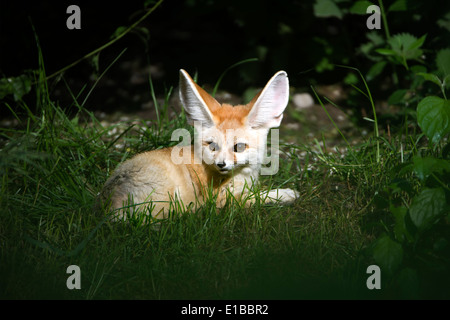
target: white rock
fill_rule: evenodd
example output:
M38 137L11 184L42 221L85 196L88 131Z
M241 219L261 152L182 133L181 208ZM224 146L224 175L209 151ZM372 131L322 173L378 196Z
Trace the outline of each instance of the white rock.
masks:
M312 97L309 93L298 93L293 95L293 103L296 108L296 109L300 109L309 108L313 106L314 105L314 101Z

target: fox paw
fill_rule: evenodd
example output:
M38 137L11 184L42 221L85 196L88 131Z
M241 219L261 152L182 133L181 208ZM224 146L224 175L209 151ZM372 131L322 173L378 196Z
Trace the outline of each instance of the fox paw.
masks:
M298 191L290 189L286 188L288 189L275 189L270 191L268 195L269 197L270 198L279 200L282 204L289 204L293 203L296 199L298 199L300 195Z

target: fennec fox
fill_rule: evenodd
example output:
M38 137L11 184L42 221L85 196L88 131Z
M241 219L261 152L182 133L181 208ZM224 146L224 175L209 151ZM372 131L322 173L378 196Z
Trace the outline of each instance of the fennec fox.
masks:
M151 213L154 218L165 218L173 201L180 201L184 207L201 205L212 193L216 199L216 207L221 207L226 203L227 195L231 194L235 199L244 201L247 206L256 200L251 191L259 176L266 150L267 137L270 129L279 126L288 102L289 90L287 74L283 71L277 72L269 81L265 87L249 104L233 106L226 104L220 104L204 90L195 83L186 71L180 69L180 100L186 112L188 123L195 126L197 135L192 146L179 146L151 151L139 154L120 165L106 182L101 195L103 203L107 202L116 213L117 219L126 219L126 210L147 214ZM264 202L278 201L282 204L288 204L298 198L298 192L290 189L263 191L260 195Z

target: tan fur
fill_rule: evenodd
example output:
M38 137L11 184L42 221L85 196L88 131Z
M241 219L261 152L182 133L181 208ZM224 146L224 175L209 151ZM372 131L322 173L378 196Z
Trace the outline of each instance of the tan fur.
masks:
M234 154L233 147L241 138L246 137L247 148L261 148L265 146L268 129L251 130L247 124L247 118L258 98L259 94L247 105L232 106L227 104L220 104L200 87L185 73L186 80L208 108L213 118L214 126L204 130L205 139L219 135L223 135L220 145L221 156L228 160L232 159L233 170L221 172L216 163L208 163L204 160L200 163L195 163L195 155L199 155L204 150L210 152L208 141L201 141L201 145L182 147L178 146L146 152L138 155L126 161L117 168L106 182L99 198L103 204L109 204L111 208L116 211L115 218L124 219L126 211L148 214L151 210L151 215L157 218L162 218L166 217L175 200L186 208L191 206L195 209L204 204L210 191L217 197L217 206L221 207L226 203L228 192L238 200L248 195L248 191L258 179L261 164L238 164L238 157L245 154ZM273 198L281 198L286 203L292 202L299 194L289 189L281 189L262 193L261 196L273 201ZM174 154L181 155L188 151L191 155L191 161L187 163L175 164L170 157ZM237 134L226 140L225 133L229 129L237 130ZM255 199L249 199L246 204L251 204ZM214 159L219 158L219 150ZM197 105L192 109L197 112Z
M188 146L191 150L193 164L187 165L182 164L178 165L171 163L171 153L174 148L178 148L182 155L183 149L177 147L155 150L139 154L125 162L117 168L105 184L102 193L102 199L106 202L111 195L111 206L116 210L127 206L130 194L133 195L132 201L136 204L147 203L148 206L151 200L153 205L152 216L159 218L165 217L171 201L177 198L181 200L186 207L192 203L197 206L202 204L206 198L208 185L203 182L212 181L214 190L218 190L230 178L221 176L208 167L201 164L194 164L193 146ZM124 210L119 210L119 218L123 218Z

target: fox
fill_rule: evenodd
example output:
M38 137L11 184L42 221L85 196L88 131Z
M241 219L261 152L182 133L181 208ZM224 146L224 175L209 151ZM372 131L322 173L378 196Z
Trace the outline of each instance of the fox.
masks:
M127 220L127 210L157 218L167 218L170 210L174 208L174 202L179 201L183 208L200 208L212 194L217 208L222 208L230 197L244 203L247 208L256 201L257 195L251 190L257 185L266 150L267 140L270 129L280 126L289 98L289 83L286 71L278 71L258 94L246 105L221 104L196 83L185 70L180 69L179 92L180 101L185 111L187 123L193 126L197 134L192 145L184 146L177 145L172 147L154 150L138 154L119 165L105 183L100 194L102 204L106 203L111 211L115 212L114 220ZM287 188L258 191L259 198L265 203L278 203L282 205L292 204L299 196L299 192Z

